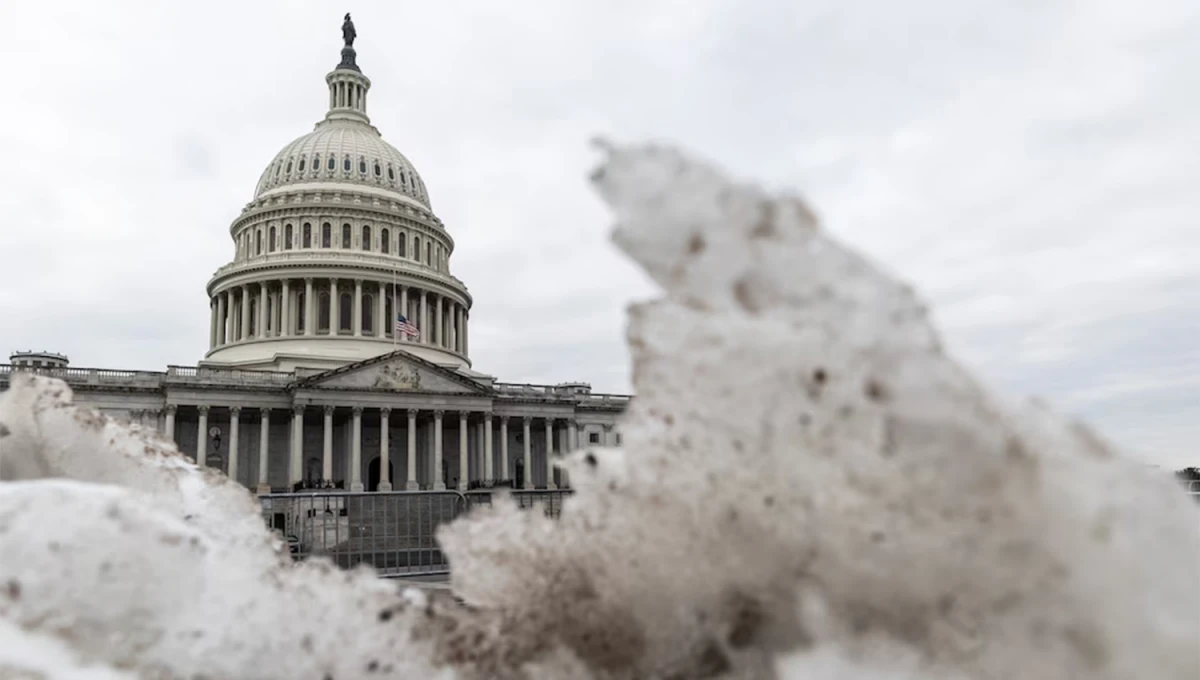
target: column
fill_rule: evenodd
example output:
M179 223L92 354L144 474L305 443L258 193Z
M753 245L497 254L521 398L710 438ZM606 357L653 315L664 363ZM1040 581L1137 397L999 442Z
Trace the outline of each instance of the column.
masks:
M198 437L196 455L196 463L203 468L206 464L206 450L208 434L208 420L209 406L199 406Z
M428 326L428 311L426 301L426 293L423 289L420 294L420 305L419 309L420 327L420 333L419 342L422 344L429 344L430 340L431 330Z
M364 488L361 477L361 429L363 408L355 406L352 410L352 428L351 451L349 490L353 492L362 492Z
M396 312L402 314L408 319L411 324L414 320L411 316L410 318L408 307L408 286L400 286L400 308ZM402 334L398 341L404 342L408 342L408 336ZM393 321L389 321L389 325L393 323Z
M445 305L445 299L440 294L437 298L436 316L437 334L436 342L439 347L445 347L445 331L443 310Z
M463 319L462 342L463 348L462 352L464 356L469 355L469 316L468 311L464 306L463 315Z
M460 411L459 416L459 478L458 489L461 491L467 489L469 477L468 442L468 433L467 426L468 412L464 411Z
M390 408L382 408L380 412L380 475L377 490L381 492L391 491L392 487L390 482L389 469L390 460L389 441L389 424Z
M484 418L484 479L490 482L494 482L493 432L492 413L485 413Z
M323 410L324 414L323 427L323 447L322 476L323 480L328 481L332 480L333 476L332 446L333 428L333 423L332 423L334 408L333 406L326 405Z
M166 419L164 429L164 437L174 443L175 441L175 422L177 406L173 404L168 404L165 406L166 414Z
M330 288L330 306L329 335L336 336L340 330L340 296L338 293L338 279L332 277L329 284Z
M270 494L270 485L268 480L269 462L269 438L270 414L271 408L260 408L260 428L257 483L257 494Z
M362 329L361 325L362 319L362 297L363 279L355 279L355 287L353 311L352 323L353 335L360 338L362 334Z
M281 321L278 336L283 337L288 337L292 335L291 316L291 303L290 282L287 278L282 281L282 288L280 306L280 314Z
M314 291L313 278L305 278L305 301L304 322L305 320L304 333L305 336L314 336L316 323L314 319Z
M456 303L454 307L454 320L455 328L454 337L455 351L461 354L462 352L462 307L460 304Z
M290 450L289 485L293 487L297 483L303 481L303 436L304 406L294 405L292 409L292 426Z
M259 288L258 313L257 330L256 337L263 338L268 337L267 330L267 287L265 282L259 282Z
M240 305L241 313L240 315L241 319L238 337L238 340L246 340L250 338L250 288L248 283L240 287L241 293L241 300Z
M227 293L223 292L217 294L217 318L216 341L217 347L226 344L226 327L227 323L226 314L226 309Z
M579 442L577 421L569 418L568 423L567 452L573 452L579 449ZM561 479L564 488L570 488L570 481L569 472L563 471L561 475Z
M548 417L545 421L545 430L546 448L545 453L546 489L556 489L557 487L554 481L554 420Z
M515 475L511 474L511 465L508 454L508 432L507 428L508 416L500 416L500 448L502 463L505 471L504 473L506 478L515 481Z
M217 298L215 297L210 300L210 350L215 348L217 343L216 340L217 327L218 323L217 316Z
M614 427L610 424L604 424L603 426L602 446L612 446L613 444L612 429Z
M420 488L417 479L417 472L416 459L417 455L416 446L416 423L417 409L408 409L407 413L408 417L407 428L407 473L406 490L417 490Z
M442 490L446 488L445 482L442 476L442 460L443 456L442 437L443 411L435 410L434 415L433 460L433 488L436 490Z
M531 433L530 429L531 417L525 416L523 419L523 437L524 455L523 459L524 469L524 481L523 486L526 490L534 488L533 484L531 446Z
M237 482L237 472L239 448L240 428L240 407L230 407L230 424L228 454L227 476L232 481Z
M378 284L377 306L375 336L378 338L384 338L388 328L394 328L395 318L386 318L386 302L387 296L390 292L385 284Z

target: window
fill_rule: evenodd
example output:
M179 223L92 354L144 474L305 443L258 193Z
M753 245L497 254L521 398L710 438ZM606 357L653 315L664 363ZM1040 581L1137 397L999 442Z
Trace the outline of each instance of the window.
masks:
M330 297L328 292L321 292L318 297L317 328L318 332L329 330L330 302Z
M401 182L402 186L407 186L408 179L407 178L407 174L406 172L402 170L401 173Z
M361 232L361 247L363 251L371 251L371 227L368 225L363 225Z
M588 436L589 438L589 443L594 444L600 444L600 437L599 433L595 432L590 432Z
M384 320L391 319L395 319L396 314L394 312L392 307L393 299L391 296L386 296L384 300L385 308L384 314L385 312ZM384 322L384 326L383 329L386 337L392 337L393 333L393 324Z
M359 172L364 175L367 171L367 166L365 160L360 158L359 165Z
M432 256L431 243L427 241L426 244L426 264L432 265Z
M275 171L274 175L277 180L280 174L282 165L281 163L277 163L275 167Z
M252 338L258 334L257 324L258 310L258 299L254 299L250 301L249 326L249 334Z
M260 255L262 252L262 235L263 235L261 230L256 230L256 255Z
M331 224L327 222L322 224L322 248L331 248Z
M350 172L351 168L351 160L348 155L343 162L343 170L346 172Z
M622 436L620 433L616 433L618 434L615 434L615 444L619 447L622 443Z
M352 303L352 296L348 293L342 293L339 298L339 330L348 332L352 330L352 316L353 312Z
M305 159L301 158L298 163L298 172L302 173L305 169Z
M391 251L390 234L388 229L381 229L380 247L382 252L389 255Z
M374 335L373 320L373 315L375 308L374 299L373 295L368 294L364 294L361 313L361 329L364 334Z
M342 231L342 242L341 247L344 249L351 249L352 232L352 228L350 224L343 224Z
M374 164L374 173L376 177L382 176L381 175L381 168L380 164L376 161Z
M330 171L334 171L336 168L336 162L335 157L331 155L328 160L327 165L327 169Z
M407 237L405 234L401 233L398 238L398 255L401 257L406 257L406 247Z
M289 223L285 225L284 236L284 242L283 246L285 250L291 250L293 246L293 225Z
M306 309L306 305L305 294L303 290L300 290L297 295L296 321L297 333L301 334L305 331Z
M314 154L312 161L311 167L314 172L318 172L321 166L319 154Z
M268 252L274 252L276 247L276 227L272 225L269 229L268 244Z
M387 170L389 181L395 182L395 176L394 169L389 165Z
M304 223L303 227L302 244L302 248L311 248L312 242L312 231L310 223Z
M289 160L286 165L285 174L289 174L290 175L292 167L292 162L293 161Z
M414 255L414 259L419 259L421 243L420 241L420 237L414 237L413 245Z

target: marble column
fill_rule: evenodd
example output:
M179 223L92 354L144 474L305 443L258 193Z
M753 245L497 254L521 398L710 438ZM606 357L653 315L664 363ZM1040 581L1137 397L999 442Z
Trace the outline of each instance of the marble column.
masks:
M418 411L415 409L408 409L407 414L408 418L407 425L407 473L406 490L419 490L420 486L417 480L417 461L416 438L416 419Z
M304 330L304 336L312 336L315 332L316 323L314 319L314 280L311 278L305 278L305 291Z
M443 310L445 305L445 297L438 294L437 298L436 317L437 333L436 344L440 347L445 347L445 331Z
M500 453L504 470L504 474L507 479L515 481L515 476L512 471L512 464L509 459L508 442L508 416L499 416L500 426Z
M293 486L303 480L303 431L305 406L295 405L292 408L292 425L290 451L289 484Z
M603 431L602 440L601 444L604 446L612 446L614 442L612 432L613 426L609 424L602 425Z
M464 307L463 314L463 329L462 340L463 348L462 353L465 357L469 355L469 315L468 310Z
M250 339L251 335L251 302L250 285L246 284L241 287L241 326L239 335L239 339L244 341Z
M567 451L572 452L580 449L579 440L578 425L576 420L570 419L568 423ZM561 476L564 488L570 488L570 479L569 472L564 471Z
M352 410L352 430L349 490L353 492L362 492L364 488L361 477L361 445L362 415L363 409L355 406Z
M485 413L484 418L484 479L494 483L493 427L492 413Z
M426 293L423 289L420 294L420 306L419 310L420 326L420 333L419 342L422 344L429 344L432 331L428 325L428 310L426 300Z
M524 472L524 481L523 488L530 489L534 488L533 479L533 473L531 449L531 430L530 425L532 417L526 416L523 419L523 438L524 454L523 458Z
M217 294L217 318L216 341L217 347L227 343L226 334L226 311L227 293L222 292Z
M459 475L458 490L466 490L469 478L468 441L468 412L464 411L460 411L459 416Z
M408 286L400 286L400 307L396 313L403 314L411 324L415 319L410 315L408 307ZM399 342L409 342L409 337L404 334L400 334ZM389 320L389 327L392 327L394 320Z
M333 420L334 406L325 405L323 411L324 416L323 423L323 445L322 478L326 481L332 480L333 476Z
M175 441L175 423L177 406L173 404L168 404L165 406L166 418L164 428L164 437L173 442Z
M362 325L363 279L355 279L355 287L353 311L352 326L354 337L361 337L362 333Z
M389 443L389 419L391 408L381 408L380 415L380 473L377 491L385 492L392 490L389 473L390 458Z
M230 420L229 447L227 471L228 478L236 483L237 481L240 429L240 407L230 407Z
M198 432L196 456L196 463L201 467L206 467L206 455L209 406L198 406L199 417L198 424Z
M280 327L277 335L281 337L288 337L293 334L291 318L291 303L290 282L287 278L282 281L282 287L280 305Z
M340 295L338 289L338 279L332 277L329 284L330 290L330 307L329 330L329 335L334 336L338 335L340 331Z
M545 434L546 446L545 455L546 489L556 489L557 487L554 481L554 420L548 417L545 421Z
M268 480L269 462L269 438L270 414L271 408L260 408L259 446L258 459L257 492L261 494L270 493L270 485Z
M446 487L445 481L442 477L442 471L443 449L442 443L443 437L443 416L444 412L437 409L434 414L433 459L433 488L436 490L444 490Z
M386 302L389 292L385 284L378 284L377 307L375 333L375 337L380 338L384 338L388 328L393 327L395 322L395 318L387 318L386 307Z
M259 338L263 338L268 337L267 326L267 286L265 282L259 282L258 308L257 333L254 335Z
M216 340L218 323L217 308L217 297L214 297L210 302L210 350L215 348L217 345L217 340Z

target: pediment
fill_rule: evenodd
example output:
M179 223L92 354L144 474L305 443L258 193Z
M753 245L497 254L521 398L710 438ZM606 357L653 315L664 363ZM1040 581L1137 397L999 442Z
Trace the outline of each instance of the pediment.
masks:
M311 376L299 382L299 386L306 387L396 392L413 391L455 394L472 393L485 393L487 388L451 370L439 366L401 350L393 352Z

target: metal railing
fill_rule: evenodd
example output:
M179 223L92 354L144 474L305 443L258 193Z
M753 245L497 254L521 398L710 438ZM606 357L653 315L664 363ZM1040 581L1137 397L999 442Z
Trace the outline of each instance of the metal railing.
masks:
M462 491L441 491L358 492L326 491L264 494L259 497L264 519L270 528L279 532L287 542L293 559L302 560L315 556L327 557L341 568L349 569L361 564L370 564L381 577L428 576L449 573L450 563L435 539L438 527L481 506L491 506L496 490ZM542 507L547 516L558 518L569 490L525 490L509 491L522 509Z

